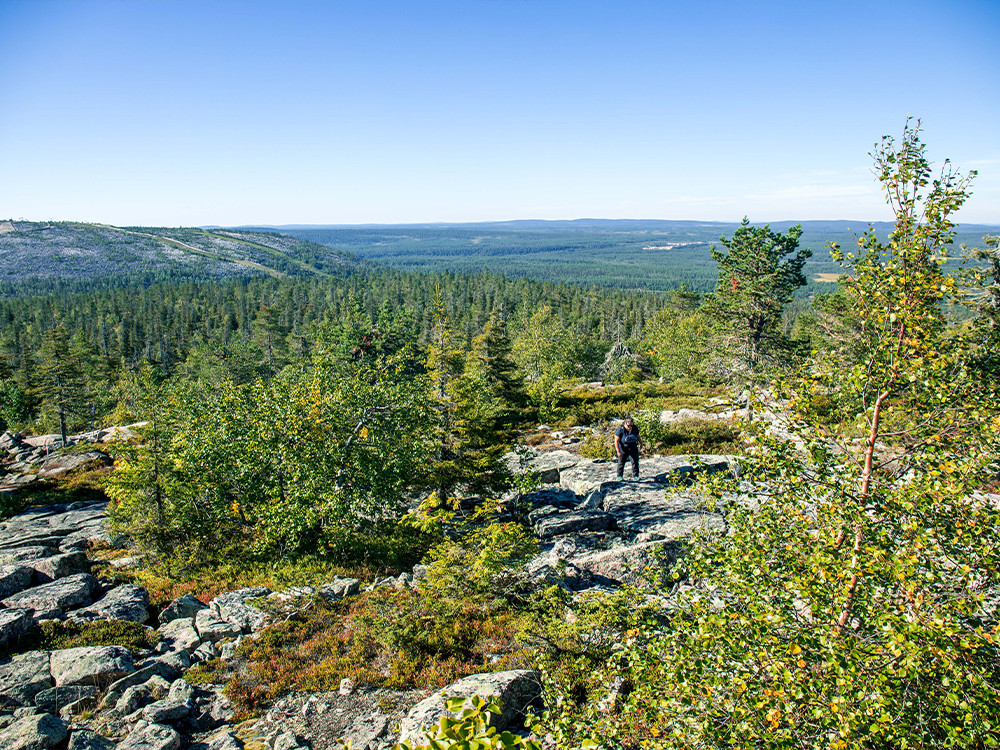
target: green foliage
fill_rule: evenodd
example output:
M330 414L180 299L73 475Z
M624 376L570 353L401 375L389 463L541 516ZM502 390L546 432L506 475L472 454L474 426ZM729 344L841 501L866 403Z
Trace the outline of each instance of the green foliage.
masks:
M596 428L586 434L579 447L579 454L585 458L611 460L615 459L616 455L613 443L613 430L606 428Z
M472 748L505 750L509 748L522 748L526 750L541 750L542 743L534 739L521 737L508 731L500 732L491 725L491 715L500 715L500 708L495 699L487 700L478 695L471 698L457 697L446 699L444 705L448 712L458 716L444 716L426 735L426 743L416 744L406 741L395 746L393 750L467 750ZM346 750L350 750L350 745L345 745Z
M581 367L582 355L586 348L586 340L565 323L550 305L542 305L524 323L513 342L513 356L526 380L528 393L533 403L540 407L542 419L547 418L564 381L590 374L585 364Z
M0 379L0 427L5 429L18 427L30 419L30 400L27 394L13 378Z
M647 450L655 453L667 455L698 454L737 454L742 452L741 434L738 426L730 422L720 420L686 419L664 424L660 422L658 414L646 412L637 412L634 417Z
M1000 399L996 386L968 367L972 350L964 336L944 329L940 302L954 291L939 262L952 237L950 216L966 198L968 180L947 168L933 181L917 129L908 123L901 144L886 137L873 156L897 220L887 245L870 233L860 238L857 254L844 256L852 273L844 288L851 301L850 357L816 356L796 386L799 399L841 388L859 409L866 437L851 442L849 430L802 411L796 427L805 449L759 432L742 460L741 488L721 476L709 483L711 501L722 506L728 520L725 533L703 532L678 571L698 585L676 603L680 613L668 627L647 627L616 663L608 663L602 679L627 678L634 686L614 724L598 725L609 741L663 747L982 747L997 744L1000 685L995 623L984 598L999 583L1000 551L995 543L1000 515L986 497L974 493L989 475L999 447ZM738 500L741 489L757 488L751 503Z
M485 526L474 528L456 541L445 542L433 548L428 554L426 589L431 595L440 597L442 601L472 599L500 602L517 595L519 586L523 579L523 566L538 553L537 539L517 523L491 523Z
M768 359L784 346L785 341L780 326L783 307L791 300L793 292L806 282L802 270L812 250L797 248L803 231L800 225L792 227L784 234L773 232L769 226L754 227L745 219L729 240L724 235L720 240L727 252L712 248L712 256L718 264L719 278L714 292L705 299L704 312L716 321L722 347L735 353L736 368L752 375L758 372Z
M214 558L253 551L286 554L309 549L339 557L354 557L364 539L394 524L401 509L403 495L429 456L429 414L424 381L399 376L409 366L405 354L339 364L318 352L314 366L305 372L287 371L270 382L245 385L223 382L210 391L169 390L150 402L147 413L153 415L144 443L122 459L107 488L114 502L110 516L112 523L154 549L168 552L187 549L193 557Z
M673 292L668 296L667 305L646 322L640 347L643 354L648 358L655 374L667 381L674 381L682 378L705 382L709 380L707 369L711 353L712 319L699 310L701 296L682 288Z
M134 622L115 620L102 620L91 622L82 622L46 620L19 638L15 653L37 650L46 651L82 647L119 645L129 649L133 654L154 648L160 639L156 632Z

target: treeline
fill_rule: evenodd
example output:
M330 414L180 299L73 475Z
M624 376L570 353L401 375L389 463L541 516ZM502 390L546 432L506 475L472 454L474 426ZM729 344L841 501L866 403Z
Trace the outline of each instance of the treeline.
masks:
M307 361L326 330L366 319L373 328L403 315L408 335L417 347L427 346L435 326L435 299L439 300L454 332L455 346L467 350L493 314L504 320L523 347L559 348L544 355L558 372L596 377L604 353L615 341L640 339L646 324L668 302L662 295L622 292L512 279L496 274L420 274L388 270L339 278L279 279L229 279L219 282L159 283L146 288L124 287L87 292L65 291L0 301L0 378L5 396L0 401L0 418L9 425L39 421L38 427L55 428L54 416L38 386L38 371L46 350L71 352L89 385L78 393L75 426L104 418L115 402L115 386L122 374L150 364L158 378L217 379L224 377L239 383L271 378L286 366ZM51 340L55 335L66 339L60 344Z

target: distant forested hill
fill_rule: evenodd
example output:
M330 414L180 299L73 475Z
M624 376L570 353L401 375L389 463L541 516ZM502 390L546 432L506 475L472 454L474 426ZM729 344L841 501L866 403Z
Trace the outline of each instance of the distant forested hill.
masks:
M487 270L515 277L618 288L669 290L685 283L697 291L708 291L714 286L717 270L708 250L723 234L730 236L738 224L717 222L583 219L571 221L521 221L463 224L320 226L296 225L277 227L279 231L406 270L477 272ZM849 248L868 225L860 221L804 221L801 246L814 250L806 270L811 280L821 274L837 274L840 269L831 259L826 245L832 241ZM981 243L983 233L1000 231L1000 227L968 225L961 228L956 242L974 246ZM772 228L784 232L797 221L772 222ZM887 236L892 224L882 221L875 224L878 233Z
M87 223L1 221L0 226L0 293L7 295L50 291L56 288L109 288L166 281L188 281L266 275L280 277L340 276L362 265L357 259L323 245L299 238L275 233L187 228L124 228Z

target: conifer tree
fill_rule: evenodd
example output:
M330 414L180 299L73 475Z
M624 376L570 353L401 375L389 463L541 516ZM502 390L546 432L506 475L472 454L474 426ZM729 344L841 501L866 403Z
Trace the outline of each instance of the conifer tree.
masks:
M710 252L718 265L718 279L714 292L706 297L704 309L716 322L718 332L726 350L735 353L737 369L752 379L761 369L768 358L780 350L783 340L780 325L783 307L791 300L793 292L807 281L802 272L805 262L811 255L811 249L797 249L802 232L801 225L792 227L784 234L773 232L768 225L761 227L752 226L746 217L729 240L724 235L719 239L726 252L713 247Z

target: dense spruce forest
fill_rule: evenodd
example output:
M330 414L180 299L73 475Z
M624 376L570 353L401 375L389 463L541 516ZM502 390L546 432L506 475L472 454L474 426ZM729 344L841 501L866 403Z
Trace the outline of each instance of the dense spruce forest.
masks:
M395 270L330 251L325 242L353 251L386 236L383 229L295 238L253 230L107 230L107 257L143 256L126 284L94 278L91 289L33 277L28 293L0 298L0 418L11 431L61 433L60 450L74 451L67 434L99 425L135 423L135 440L112 447L116 464L4 494L4 515L78 495L106 499L113 538L88 552L110 580L142 584L158 610L192 592L204 599L235 588L297 586L303 605L275 611L269 627L185 668L188 685L217 685L234 707L231 723L264 714L286 696L307 691L439 689L463 676L524 668L542 688L524 731L499 733L489 723L502 709L484 702L439 723L404 748L987 748L1000 743L1000 542L1000 248L996 237L981 237L965 270L946 264L957 240L952 217L969 195L972 177L949 168L933 176L916 124L908 123L901 139L884 138L872 155L895 220L832 248L840 282L804 299L816 253L800 226L731 225L710 253L712 272L694 278L666 270L643 292L632 278L602 279L592 254L610 255L607 228L580 226L573 247L585 285L523 279L565 241L536 226L471 229L446 255L475 240L509 273ZM209 276L228 264L279 262L266 277L143 276L165 239L198 248ZM614 477L614 429L625 414L633 415L644 442L640 476ZM92 623L42 625L30 637L47 649L72 626L75 646L120 643ZM544 484L538 461L567 451L592 485ZM412 249L438 229L406 229L391 250L411 268L439 262ZM334 579L355 581L352 593L323 598L314 587ZM650 275L648 254L634 272Z

